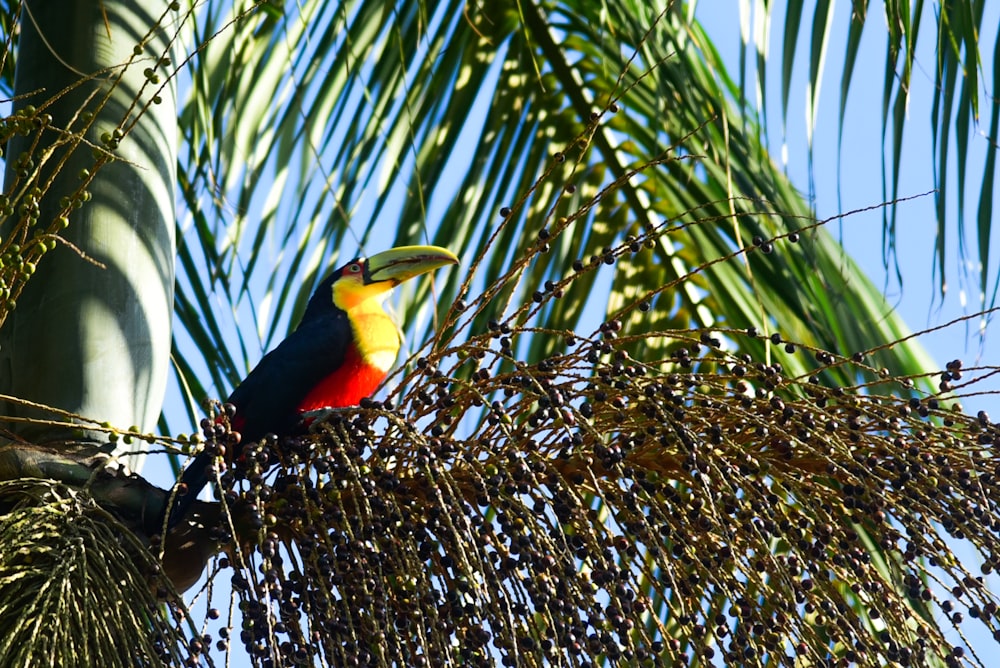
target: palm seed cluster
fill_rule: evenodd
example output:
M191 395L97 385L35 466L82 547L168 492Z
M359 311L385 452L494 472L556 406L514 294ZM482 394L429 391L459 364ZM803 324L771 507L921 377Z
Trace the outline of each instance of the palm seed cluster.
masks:
M1000 562L1000 526L994 501L1000 497L999 429L985 414L965 417L945 395L917 395L911 379L897 379L865 366L864 356L845 357L773 339L789 355L806 356L815 370L804 378L787 375L781 362L757 360L739 350L762 334L744 330L674 332L670 358L643 364L625 352L636 341L610 320L589 337L560 333L563 349L533 364L515 362L509 353L519 337L540 331L498 321L466 343L420 357L400 396L331 418L311 435L283 443L280 463L274 443L265 442L248 457L248 468L226 475L231 501L248 497L259 509L262 527L258 544L220 562L233 585L242 619L237 630L220 629L219 648L239 641L260 665L494 666L721 665L989 665L961 641L970 624L983 626L1000 640L996 599L983 580ZM850 388L819 385L820 375L835 367L852 367L864 381ZM956 541L965 542L981 555L981 565L961 564L953 554ZM956 360L938 378L950 386L967 373ZM954 632L943 635L929 620L943 617Z

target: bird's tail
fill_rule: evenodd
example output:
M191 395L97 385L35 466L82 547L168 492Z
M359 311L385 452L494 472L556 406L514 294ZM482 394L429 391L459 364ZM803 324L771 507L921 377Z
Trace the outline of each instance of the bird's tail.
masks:
M169 516L167 528L171 529L183 520L201 491L208 483L210 478L209 469L214 460L214 456L202 451L194 459L183 472L180 480L186 487L186 493L176 495L173 504L168 508Z

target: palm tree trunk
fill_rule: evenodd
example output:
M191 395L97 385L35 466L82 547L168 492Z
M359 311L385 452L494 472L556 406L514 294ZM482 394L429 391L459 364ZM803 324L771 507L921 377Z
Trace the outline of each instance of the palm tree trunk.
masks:
M71 2L24 1L17 57L15 111L32 105L52 118L33 154L38 157L47 146L57 146L38 172L41 182L54 175L41 200L37 226L48 226L65 211L65 197L70 196L94 173L87 189L93 197L69 215L69 227L59 234L76 247L60 244L43 256L0 332L0 392L123 426L152 430L162 405L170 352L174 270L174 192L176 161L176 102L173 82L163 87L165 61L176 16L161 0L75 0ZM5 191L10 195L24 184L16 175L17 156L31 149L31 136L14 136L9 144ZM81 436L52 426L14 424L16 434L36 443ZM124 131L113 151L115 158L104 164L94 146L107 147L117 127ZM3 414L45 418L47 414L8 403ZM59 129L84 130L86 142L62 142ZM2 234L18 234L17 226L9 219ZM84 438L104 438L84 430ZM160 104L149 104L155 94Z

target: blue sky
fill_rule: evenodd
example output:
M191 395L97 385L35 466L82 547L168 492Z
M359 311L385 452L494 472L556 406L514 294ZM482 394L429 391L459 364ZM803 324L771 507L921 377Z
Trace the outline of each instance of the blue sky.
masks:
M934 256L936 233L933 194L900 205L896 255L884 264L881 210L859 213L832 224L829 230L841 239L848 253L869 275L914 332L930 328L978 311L978 252L974 244L975 207L979 188L978 173L986 157L989 116L990 53L986 53L980 78L982 127L972 127L968 175L965 256L960 255L954 174L948 212L946 295L940 299ZM819 218L877 205L886 199L882 191L882 141L881 107L887 33L880 3L872 3L868 26L864 31L846 111L842 161L838 172L837 157L841 72L852 3L837 3L821 87L814 144L814 206ZM805 195L809 193L808 148L806 125L806 100L813 3L806 3L793 73L784 147L781 139L780 72L784 26L776 21L770 26L768 88L768 122L770 149L776 161L787 155L785 165L793 182ZM902 157L900 197L910 197L931 191L935 188L930 123L934 90L936 14L926 9L917 50ZM959 357L966 364L1000 365L1000 334L989 331L980 339L978 318L920 338L939 365ZM718 12L718 2L699 2L697 15L736 78L739 70L740 16L736 11ZM981 43L987 51L995 41L1000 18L1000 3L986 3ZM991 410L1000 413L995 393L962 398L966 411ZM995 281L1000 244L995 235L991 242L990 282ZM754 101L755 72L752 51L747 70L748 96ZM1000 391L1000 382L992 378L976 390ZM773 3L772 17L783 17L786 2ZM958 164L953 144L951 166ZM896 278L897 262L901 280Z

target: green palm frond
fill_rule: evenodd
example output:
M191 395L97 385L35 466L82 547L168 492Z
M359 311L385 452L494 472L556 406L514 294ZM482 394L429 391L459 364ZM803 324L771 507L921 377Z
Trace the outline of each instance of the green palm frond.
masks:
M199 17L198 39L216 35L189 63L191 83L183 110L182 192L186 204L178 296L179 338L195 342L202 358L186 366L222 396L297 317L317 280L342 256L396 244L428 241L449 246L469 262L478 257L475 281L489 284L502 275L537 241L537 235L611 183L618 184L602 211L591 209L574 220L574 233L534 262L517 291L531 292L611 244L665 220L685 226L656 249L650 270L636 275L654 290L665 281L676 286L677 327L712 324L725 313L725 325L780 331L798 340L849 353L866 350L906 332L885 302L822 230L801 234L803 250L753 255L749 264L718 263L681 282L702 263L719 260L758 237L768 240L811 225L810 210L767 155L757 123L733 102L743 97L705 34L679 3L660 10L641 2L610 2L601 7L533 4L468 8L443 4L406 4L392 11L364 3L342 7L316 2L252 13L231 24L233 14L210 4ZM615 308L624 277L608 287L574 286L565 301L546 309L543 320L549 326L573 328L587 314ZM426 283L403 291L398 310L404 321L419 323L418 341L444 313L411 315L429 295ZM879 363L894 370L922 368L928 361L912 346L882 352ZM456 278L434 285L437 304L448 305L461 287ZM493 234L502 253L483 254ZM504 205L513 208L506 220L497 214ZM480 327L499 314L483 312ZM200 387L197 378L186 378L185 387ZM829 326L854 322L863 328Z

